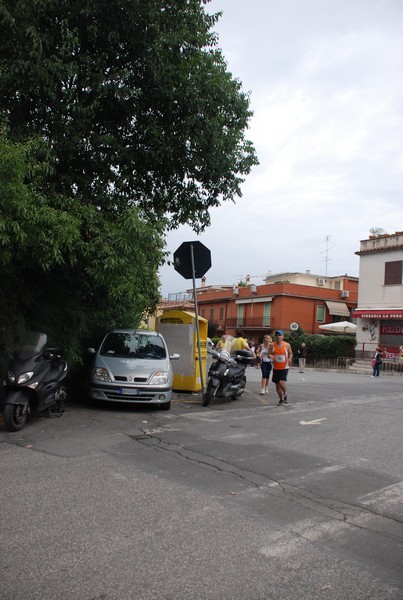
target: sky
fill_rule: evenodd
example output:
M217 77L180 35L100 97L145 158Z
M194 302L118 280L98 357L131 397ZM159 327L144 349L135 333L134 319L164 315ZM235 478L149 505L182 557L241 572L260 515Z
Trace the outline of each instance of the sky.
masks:
M204 6L207 13L224 12L215 28L230 73L241 81L243 90L249 93L253 115L246 136L254 144L260 164L251 171L242 186L242 196L234 203L226 202L211 211L211 226L198 236L186 225L167 235L167 250L172 254L185 241L199 241L211 250L212 266L206 274L206 285L232 285L250 275L252 283L261 284L265 275L283 272L306 272L328 276L349 275L358 277L360 240L368 239L371 227L383 228L388 234L403 230L403 0L213 0ZM187 280L166 264L159 272L162 298L168 298L192 288L192 280Z

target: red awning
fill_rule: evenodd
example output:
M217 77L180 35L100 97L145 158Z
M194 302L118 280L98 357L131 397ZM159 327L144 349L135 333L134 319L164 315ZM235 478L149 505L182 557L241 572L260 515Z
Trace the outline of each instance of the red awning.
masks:
M357 309L353 311L351 316L354 318L360 318L383 319L403 319L403 309Z

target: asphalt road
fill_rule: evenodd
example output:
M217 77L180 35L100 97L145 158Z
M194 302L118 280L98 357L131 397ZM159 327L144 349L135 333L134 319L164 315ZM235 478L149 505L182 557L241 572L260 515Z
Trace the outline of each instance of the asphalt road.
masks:
M293 367L288 381L290 405L278 407L273 384L268 396L260 396L260 371L248 368L248 386L243 397L232 403L217 401L203 409L199 394L176 394L170 412L119 405L92 406L85 401L68 405L62 418L34 418L21 433L8 433L0 424L0 501L2 506L0 557L0 600L244 600L290 600L313 599L336 600L403 600L403 462L402 457L403 377L395 375L377 379L350 373L308 371L302 375Z

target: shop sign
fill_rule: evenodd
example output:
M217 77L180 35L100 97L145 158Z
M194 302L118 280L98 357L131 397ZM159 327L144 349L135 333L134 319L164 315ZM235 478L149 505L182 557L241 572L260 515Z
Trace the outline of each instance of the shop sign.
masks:
M403 335L403 325L401 326L400 326L381 325L380 329L380 333L384 335Z
M355 309L351 316L354 318L382 319L403 319L403 310L388 309L382 310L360 309Z

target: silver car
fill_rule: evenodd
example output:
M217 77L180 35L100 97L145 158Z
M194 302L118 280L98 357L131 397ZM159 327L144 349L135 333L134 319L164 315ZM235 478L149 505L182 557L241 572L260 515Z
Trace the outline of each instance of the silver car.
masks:
M154 331L118 329L107 334L103 340L97 352L93 347L88 349L89 353L95 355L90 377L89 388L89 396L94 400L158 405L161 409L169 410L171 404L173 373L171 361L180 358L179 354L170 355L165 341L162 335Z

